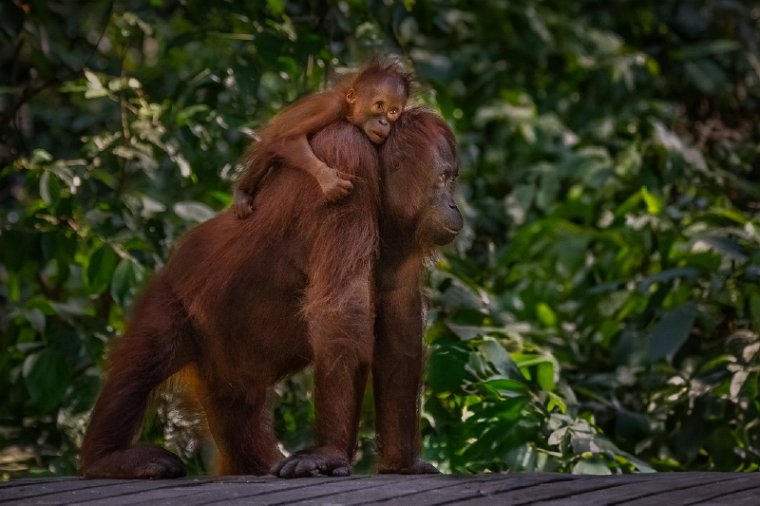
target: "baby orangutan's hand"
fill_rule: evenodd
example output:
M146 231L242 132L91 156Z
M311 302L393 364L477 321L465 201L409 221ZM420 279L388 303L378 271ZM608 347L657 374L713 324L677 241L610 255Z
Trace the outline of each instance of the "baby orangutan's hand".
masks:
M335 169L325 165L321 171L318 178L318 182L325 197L328 202L333 203L342 200L352 191L353 185L351 181L341 178Z

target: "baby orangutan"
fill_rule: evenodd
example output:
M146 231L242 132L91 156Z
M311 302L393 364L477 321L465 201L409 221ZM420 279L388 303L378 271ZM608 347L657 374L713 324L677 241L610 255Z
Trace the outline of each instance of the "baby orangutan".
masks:
M308 95L285 109L272 119L260 132L260 141L251 146L244 161L244 170L235 185L233 209L239 218L247 217L253 209L253 200L268 172L282 163L302 169L312 176L319 186L322 194L328 202L335 202L347 196L353 187L352 182L340 176L338 172L314 155L309 143L310 137L328 125L343 119L360 128L371 142L376 145L382 144L389 135L391 127L405 107L410 91L411 75L402 71L398 64L373 62L359 72L340 82L326 91Z

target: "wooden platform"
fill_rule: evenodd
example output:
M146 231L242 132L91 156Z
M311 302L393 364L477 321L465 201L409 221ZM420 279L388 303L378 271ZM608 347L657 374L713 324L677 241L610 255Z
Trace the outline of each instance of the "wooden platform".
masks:
M666 506L694 504L707 505L760 505L760 473L663 473L617 476L583 476L559 474L512 473L506 474L416 476L382 475L285 480L272 477L231 476L225 477L198 477L173 480L146 481L128 480L82 480L75 477L17 480L0 484L0 504L26 505L31 504L59 505L82 504L132 505L136 504L189 506L217 504L233 505L250 504L269 504L351 505L380 503L419 506L448 504L501 505L550 504L583 506L628 504Z

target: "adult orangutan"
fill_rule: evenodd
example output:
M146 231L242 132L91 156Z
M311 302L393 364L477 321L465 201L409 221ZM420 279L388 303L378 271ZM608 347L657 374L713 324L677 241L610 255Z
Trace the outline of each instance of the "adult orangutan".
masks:
M462 228L463 219L453 197L459 167L455 139L448 125L438 116L422 109L412 109L402 115L389 139L380 149L383 187L380 262L377 270L375 351L372 370L376 417L378 471L414 474L437 471L430 464L420 461L419 400L423 366L423 301L420 289L425 260L432 254L435 247L450 243Z
M340 205L323 205L315 198L320 190L303 171L286 165L276 172L255 199L256 212L247 220L237 220L233 211L226 211L188 233L164 268L154 278L138 300L126 332L111 353L111 369L95 407L82 448L80 470L84 477L139 478L175 477L185 473L179 458L159 447L133 445L151 391L179 370L193 388L204 410L219 453L217 472L228 474L264 474L272 470L281 477L348 474L355 444L359 408L370 367L374 370L378 409L387 411L378 416L380 472L435 472L433 467L417 460L419 449L417 401L421 367L421 302L418 285L422 258L431 246L452 240L462 223L451 196L456 160L452 136L443 123L428 112L412 111L383 150L388 165L383 228L388 230L382 250L398 247L381 265L377 302L391 306L379 309L376 343L374 325L375 273L378 246L380 195L376 150L359 128L347 122L333 123L312 138L315 155L354 177L354 190ZM269 400L274 382L312 362L315 366L316 446L280 461L272 432ZM403 156L394 154L408 142L414 146ZM409 304L419 309L414 317L402 306ZM303 199L300 191L312 192Z
M403 111L410 93L411 76L402 70L400 65L375 60L363 68L360 72L347 76L326 91L305 96L279 113L261 130L259 142L252 144L244 161L244 170L235 185L233 207L240 219L250 215L255 194L270 171L277 168L280 160L290 166L302 169L318 183L322 191L322 197L329 202L335 202L347 196L353 187L349 174L340 175L336 169L314 154L309 143L309 137L331 123L344 120L359 127L373 144L382 144L389 134L392 125Z
M462 228L462 218L453 197L458 170L458 160L455 140L449 126L438 116L419 107L403 113L380 152L383 187L380 227L380 253L376 284L376 329L372 370L375 402L378 459L377 468L382 473L422 474L438 472L433 466L420 460L419 399L423 367L423 301L420 289L424 263L436 247L450 243ZM322 470L303 464L299 454L279 463L273 470L274 474L284 477L308 476Z

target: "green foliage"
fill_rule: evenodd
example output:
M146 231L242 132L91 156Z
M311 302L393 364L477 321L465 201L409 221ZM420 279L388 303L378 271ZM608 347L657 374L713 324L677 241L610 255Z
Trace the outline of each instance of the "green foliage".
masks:
M428 361L423 409L424 456L448 471L521 470L605 473L676 469L756 470L760 450L758 376L760 369L760 202L759 141L760 59L756 9L737 2L623 3L432 0L316 3L312 1L223 2L95 1L80 6L67 1L0 4L0 395L0 468L6 473L75 473L76 451L102 375L104 349L123 330L126 314L143 281L162 265L181 233L230 203L229 188L251 133L298 96L319 89L340 66L357 64L376 52L395 52L408 60L420 81L419 101L436 106L455 128L462 152L461 193L467 227L455 246L444 253L429 274ZM289 379L278 391L277 428L288 450L310 444L310 377ZM167 398L143 438L166 441L203 471L190 421L180 418ZM367 409L360 448L362 470L371 462L371 409Z
M456 469L557 469L578 472L645 470L649 465L662 469L755 469L757 447L754 355L760 324L752 305L758 289L757 127L751 126L760 92L753 64L758 55L741 30L750 29L744 8L703 1L701 9L625 5L608 11L550 2L513 2L499 6L489 2L484 6L436 15L438 38L427 35L425 51L435 54L440 75L434 80L442 109L454 118L463 146L465 191L472 231L446 269L449 276L433 287L440 309L436 322L476 327L463 334L448 335L432 327L431 379L458 368L470 373L452 379L455 389L432 380L426 406L432 416L428 443ZM518 363L526 353L556 367L556 384L538 370L506 377L522 384L505 389L492 399L492 381L503 382L504 370L472 369L473 357L488 359L481 344L487 337ZM584 441L565 453L566 433ZM446 33L457 40L443 42Z

